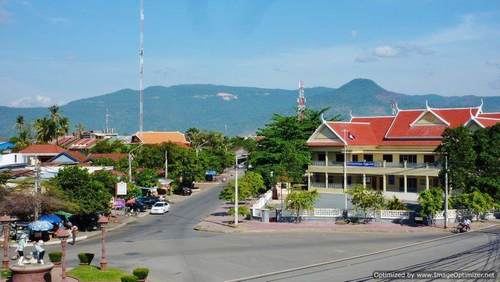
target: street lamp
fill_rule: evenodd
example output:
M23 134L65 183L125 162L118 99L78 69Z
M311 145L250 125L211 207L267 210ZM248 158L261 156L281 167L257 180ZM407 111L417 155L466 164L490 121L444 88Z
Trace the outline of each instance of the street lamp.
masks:
M4 238L3 249L3 253L2 266L5 270L9 268L9 225L12 220L13 220L10 216L6 215L4 215L0 217L0 222L2 223L3 227L3 233Z
M101 243L102 247L101 254L101 259L100 263L101 271L105 271L107 267L106 251L105 246L106 224L110 223L108 217L104 216L100 216L98 223L100 224L102 232Z
M235 153L235 194L234 213L234 225L237 226L238 224L238 207L239 203L238 192L238 157Z
M55 236L61 240L62 255L61 258L61 280L64 282L66 281L66 270L65 263L66 251L66 247L67 239L70 235L69 231L63 228L60 228L56 231Z
M138 149L143 146L143 143L142 143L138 146L129 151L128 156L128 170L129 182L133 181L132 180L132 159L133 157L132 152Z

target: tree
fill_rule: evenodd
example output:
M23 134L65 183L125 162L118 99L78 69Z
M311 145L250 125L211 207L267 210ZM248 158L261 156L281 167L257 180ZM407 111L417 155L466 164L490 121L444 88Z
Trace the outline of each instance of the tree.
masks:
M314 205L315 201L319 198L319 193L315 190L311 191L294 191L289 194L288 195L285 200L286 207L291 210L294 210L296 215L296 223L300 222L300 212L304 210L310 210L314 209Z
M376 210L381 209L384 205L384 199L382 193L379 191L370 191L360 185L355 185L352 190L348 190L348 194L352 196L351 202L357 209L361 209L366 220L368 210Z
M158 180L158 175L157 173L154 169L146 168L140 172L136 174L135 180L136 184L142 187L153 187L157 186Z
M476 190L470 193L463 193L452 196L451 203L454 208L462 209L466 209L472 212L476 217L479 221L480 216L490 211L495 207L494 199L489 195Z
M270 122L257 131L257 135L263 138L257 142L255 150L250 155L250 161L254 168L253 170L265 177L265 181L268 186L271 181L269 172L274 171L275 180L283 182L302 182L304 173L311 159L310 153L306 141L321 123L321 115L328 109L324 109L320 111L308 110L306 111L304 120L299 121L296 115L286 116L275 114ZM333 119L339 119L338 115Z
M387 201L385 205L385 208L389 210L407 210L407 209L403 202L402 203L399 199L394 196L393 195L393 199Z
M78 213L82 215L88 215L103 212L109 212L109 204L112 196L109 192L107 186L95 178L94 180L87 170L75 166L71 166L60 170L54 180L55 184L64 192L65 196L73 202L78 205Z
M118 182L118 178L110 172L105 170L101 170L93 173L91 176L92 179L101 182L105 187L110 194L113 195L115 194L116 186Z
M38 118L35 122L36 138L38 143L47 143L53 140L58 140L58 137L65 135L69 130L69 119L61 115L59 111L59 108L56 104L48 108L49 112L49 117Z
M261 193L264 187L265 187L263 179L261 175L255 172L247 171L244 176L238 179L238 197L239 201L242 201L257 195L260 191ZM234 202L235 198L235 183L232 179L228 184L225 189L220 192L219 198L228 201Z
M443 211L444 204L443 197L443 191L439 188L434 187L428 190L425 190L419 193L419 197L418 200L421 206L420 215L428 218L428 221L432 224L434 224L434 216L439 213Z
M476 153L476 161L473 169L474 169L478 176L474 179L473 188L469 190L477 190L489 194L500 205L500 128L500 124L496 124L495 126L488 128L475 130L473 137L475 144L474 149Z

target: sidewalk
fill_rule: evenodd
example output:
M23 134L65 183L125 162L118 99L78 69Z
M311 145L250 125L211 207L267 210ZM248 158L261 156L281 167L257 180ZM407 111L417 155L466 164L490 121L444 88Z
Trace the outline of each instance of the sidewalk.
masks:
M387 233L450 233L455 224L446 230L441 226L426 226L422 225L418 226L401 225L396 223L382 223L374 222L367 224L336 224L334 220L313 220L300 223L278 223L276 222L264 223L254 220L244 220L240 217L239 224L236 228L232 223L234 219L232 215L228 215L227 211L232 205L228 204L224 204L198 224L194 229L198 231L225 233L276 233L299 232L352 233L362 233L366 232ZM472 225L472 230L500 223L497 221L486 221L484 222L474 222Z

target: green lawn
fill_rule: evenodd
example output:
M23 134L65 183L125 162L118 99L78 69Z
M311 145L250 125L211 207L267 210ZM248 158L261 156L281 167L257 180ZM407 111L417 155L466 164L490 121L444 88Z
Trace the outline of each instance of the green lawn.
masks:
M121 280L120 278L125 275L131 275L128 273L120 269L114 268L109 268L105 271L101 271L98 267L94 266L89 266L85 265L83 266L79 266L75 268L68 272L69 276L76 278L83 282L88 281L99 281L116 282L120 282Z

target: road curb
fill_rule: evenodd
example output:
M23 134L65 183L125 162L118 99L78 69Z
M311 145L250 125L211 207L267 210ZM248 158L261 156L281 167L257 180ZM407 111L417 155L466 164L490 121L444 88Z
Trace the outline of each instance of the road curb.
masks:
M315 267L318 267L330 264L366 257L383 253L406 248L416 246L433 242L449 238L460 236L469 233L477 232L486 229L499 225L497 224L493 224L488 226L470 231L466 233L451 234L446 236L441 237L428 240L421 241L402 246L391 248L369 253L359 255L355 256L328 261L323 262L314 264L307 265L299 267L291 268L278 271L261 274L250 276L229 280L225 280L225 282L232 282L245 281L262 278L275 275L283 274Z

